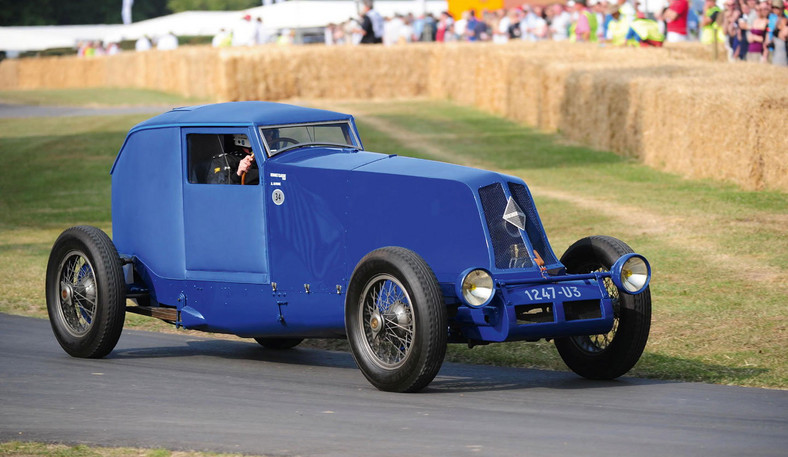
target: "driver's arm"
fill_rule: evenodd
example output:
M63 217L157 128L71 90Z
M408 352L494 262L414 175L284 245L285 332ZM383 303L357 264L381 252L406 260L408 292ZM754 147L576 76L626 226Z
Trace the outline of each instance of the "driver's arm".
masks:
M252 164L254 161L254 154L250 154L240 161L238 168L236 173L239 177L248 172L251 168Z

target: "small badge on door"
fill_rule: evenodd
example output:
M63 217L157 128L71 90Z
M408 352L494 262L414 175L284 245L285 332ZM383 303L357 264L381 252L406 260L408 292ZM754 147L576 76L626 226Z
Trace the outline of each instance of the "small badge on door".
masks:
M274 204L278 206L283 204L284 202L285 197L284 192L280 189L275 189L272 194L272 199L274 203Z

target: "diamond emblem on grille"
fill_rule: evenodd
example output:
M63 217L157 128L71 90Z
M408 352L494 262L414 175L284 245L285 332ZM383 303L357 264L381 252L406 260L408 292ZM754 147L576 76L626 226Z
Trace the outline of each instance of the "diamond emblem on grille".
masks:
M507 222L511 224L521 230L525 230L526 216L522 210L517 204L511 196L508 199L506 208L503 215L503 219Z

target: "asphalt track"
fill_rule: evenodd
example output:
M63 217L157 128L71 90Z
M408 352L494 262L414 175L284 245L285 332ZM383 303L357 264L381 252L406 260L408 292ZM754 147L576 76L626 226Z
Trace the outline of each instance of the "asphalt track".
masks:
M420 394L395 394L376 391L356 368L350 354L301 348L287 351L265 351L257 343L125 330L113 354L102 360L74 359L64 353L54 339L48 321L0 314L0 439L228 452L282 456L567 456L785 456L788 452L788 391L624 378L611 382L587 381L565 372L446 364L429 388Z

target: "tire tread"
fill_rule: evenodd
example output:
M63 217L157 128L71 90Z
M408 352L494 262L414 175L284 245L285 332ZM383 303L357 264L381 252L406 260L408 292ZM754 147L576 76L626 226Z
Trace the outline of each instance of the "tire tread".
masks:
M115 247L109 236L96 227L83 225L69 228L60 235L53 246L47 269L47 299L51 322L59 343L72 356L86 358L103 358L112 351L119 340L125 320L125 282L123 278L122 263ZM55 299L49 296L57 285L50 282L54 279L56 283L60 278L51 278L57 274L58 263L62 260L57 254L63 255L72 246L83 248L84 254L91 257L98 287L96 318L90 331L78 341L68 341L59 334L53 308L58 305L49 302ZM100 284L100 279L104 275L106 284Z
M584 356L569 338L556 339L556 346L560 354L569 367L581 376L591 379L613 379L626 373L637 363L646 346L650 329L651 315L650 289L648 287L644 292L633 296L620 291L621 305L619 327L613 341L602 353L594 356ZM570 273L588 273L574 269L584 263L583 258L587 259L592 257L601 263L611 263L617 258L625 254L635 252L624 242L614 237L597 235L581 239L568 248L560 260Z
M404 267L403 272L414 291L417 287L424 296L425 306L421 309L427 314L419 316L419 321L428 321L427 338L420 338L424 346L420 354L411 354L418 357L424 354L425 359L419 365L418 373L409 373L404 370L387 375L388 379L383 381L373 374L367 372L364 361L354 348L352 352L357 364L370 382L381 390L400 392L417 392L426 387L434 378L442 365L445 355L448 336L448 326L445 306L443 302L443 296L434 273L427 263L416 252L400 247L390 246L377 249L367 254L358 264L351 278L346 307L346 325L348 325L348 336L353 347L351 323L356 322L352 308L357 301L361 286L357 278L362 278L371 270L398 265Z

